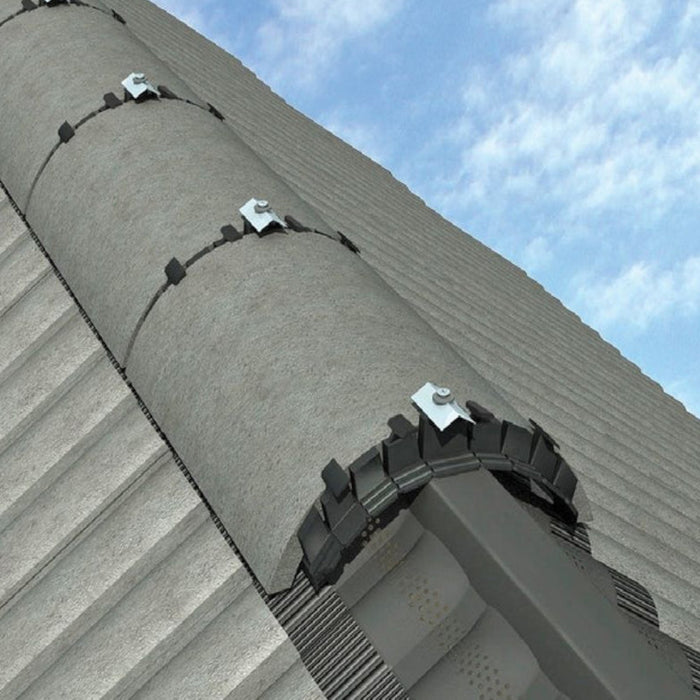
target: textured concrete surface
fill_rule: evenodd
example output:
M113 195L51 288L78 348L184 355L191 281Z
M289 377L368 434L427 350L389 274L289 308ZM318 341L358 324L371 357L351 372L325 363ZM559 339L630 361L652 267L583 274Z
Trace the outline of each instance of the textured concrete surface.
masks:
M50 265L29 236L18 236L12 244L8 243L7 247L0 249L0 309L7 309L17 301L26 290L39 283L42 277L51 272Z
M21 0L0 0L0 22L5 21L17 14L22 9Z
M217 249L199 261L178 286L169 288L149 314L136 340L127 370L128 377L182 458L268 593L289 587L302 555L295 531L323 488L321 470L332 457L345 466L390 433L385 421L398 413L418 419L409 397L427 381L454 387L460 401L466 394L513 421L523 421L362 259L337 242L314 233L256 235Z
M119 603L102 617L100 624L92 628L64 654L59 665L48 670L29 688L28 695L35 698L52 697L127 697L163 665L162 654L167 648L170 653L183 648L212 620L216 618L229 604L247 618L242 632L259 635L256 641L264 641L273 635L285 636L273 619L267 629L263 629L253 620L256 614L269 613L253 589L251 600L243 611L237 597L241 588L252 589L250 579L239 561L234 560L226 542L207 517L191 535L149 573L148 577L136 584ZM266 677L268 669L264 666L267 656L262 649L259 657L250 664ZM227 658L226 670L243 665L233 655ZM194 689L201 688L204 679L196 674L189 682ZM179 693L173 691L168 697L188 697L184 686ZM143 628L152 629L152 635L142 635Z
M561 303L515 266L432 211L391 174L284 103L236 59L146 0L109 0L158 55L226 115L227 123L303 197L330 222L360 245L364 259L523 414L532 417L556 437L567 460L582 481L594 509L591 538L594 556L650 588L659 607L662 630L700 649L700 474L697 458L700 445L700 422Z
M27 394L37 396L36 402L29 406L25 421L3 441L5 448L0 455L0 467L7 482L0 504L0 526L7 523L61 475L98 435L112 429L112 412L124 410L121 406L126 394L125 387L114 381L114 370L107 361L96 356L82 359L82 364L73 368L68 380L51 387L51 393L31 392L32 388L41 386L44 379L38 371L37 363L28 363L10 379L22 379ZM59 333L55 338L55 348L60 346L65 334ZM72 331L70 340L79 340L79 336ZM7 406L11 406L9 391L2 396L8 396ZM75 331L75 323L65 329ZM37 352L39 362L45 359ZM84 371L84 377L73 377Z
M301 661L297 661L265 692L260 696L260 700L324 700L326 697L313 682Z
M41 166L59 140L57 130L65 120L73 125L104 105L103 95L108 92L123 97L122 80L135 71L144 72L153 84L165 84L181 97L196 100L197 96L139 41L127 28L107 14L91 8L71 5L61 5L54 7L43 7L24 14L0 27L0 62L3 74L3 98L0 103L0 178L21 209L25 210L31 185Z
M254 196L268 199L281 217L288 213L311 226L329 230L329 226L291 191L262 161L214 116L194 106L179 102L163 100L128 104L101 114L83 126L71 141L57 151L39 181L26 217L115 356L123 365L128 343L136 325L158 288L166 281L165 266L174 256L183 262L222 236L220 227L230 223L243 230L238 208Z
M254 700L271 685L272 681L287 671L298 656L289 639L267 608L261 605L259 596L251 584L247 586L234 600L199 636L196 641L189 645L143 687L136 698L168 700L179 697L208 699L213 698L234 698L238 700ZM313 687L306 669L299 682L310 691Z

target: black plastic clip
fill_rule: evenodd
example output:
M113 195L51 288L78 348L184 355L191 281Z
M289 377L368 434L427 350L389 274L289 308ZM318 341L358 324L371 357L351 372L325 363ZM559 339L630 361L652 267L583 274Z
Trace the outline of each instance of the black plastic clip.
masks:
M176 258L172 258L165 268L165 273L170 284L178 285L186 275L186 271L183 265Z
M107 108L112 109L119 107L124 103L120 100L114 93L110 92L103 96L104 101Z
M558 443L537 423L531 418L528 418L529 422L535 431L536 434L541 434L546 443L548 443L551 447L555 448L559 448Z
M21 2L22 8L26 11L31 11L37 9L38 6L35 4L30 0L22 0L22 4Z
M483 407L475 401L467 401L466 406L473 420L477 423L492 422L497 420L494 414Z
M382 464L379 451L376 447L372 447L349 466L349 470L355 495L370 515L374 517L398 499L398 487L388 476L385 472Z
M361 249L356 245L340 231L336 231L340 237L341 244L345 246L353 252L359 254Z
M469 431L471 424L461 418L457 419L443 430L439 430L422 412L419 417L418 442L421 456L436 476L445 476L467 470L469 467L478 468L478 464L474 463L473 456L469 451Z
M530 430L521 426L513 424L507 421L502 422L504 436L501 450L506 456L513 460L525 463L529 463L532 455L533 435Z
M218 119L223 121L224 117L219 110L217 110L214 106L207 102L208 110L211 114L212 114Z
M302 567L306 572L309 579L316 592L328 581L331 574L340 564L342 552L340 543L331 532L316 507L313 505L298 530L297 535L303 551Z
M312 230L307 227L290 215L285 215L284 220L287 226L292 230L296 232L309 232Z
M322 472L322 477L327 486L320 499L324 514L332 533L345 548L360 536L367 523L367 514L350 489L350 479L347 473L335 460L331 460Z
M221 227L220 229L224 239L228 242L234 242L243 238L243 234L236 229L233 225L228 224Z
M122 24L126 24L126 20L118 13L116 11L112 9L111 11L112 17L120 23Z
M62 143L68 143L72 139L75 134L75 131L71 125L66 121L59 127L58 132L59 137Z
M177 95L166 86L164 85L158 85L157 88L159 93L161 97L165 99L179 99Z
M421 457L418 442L418 428L402 415L398 414L389 419L388 424L391 430L391 435L386 439L382 441L382 460L388 474L398 486L400 494L420 488L431 479L432 473L429 467Z

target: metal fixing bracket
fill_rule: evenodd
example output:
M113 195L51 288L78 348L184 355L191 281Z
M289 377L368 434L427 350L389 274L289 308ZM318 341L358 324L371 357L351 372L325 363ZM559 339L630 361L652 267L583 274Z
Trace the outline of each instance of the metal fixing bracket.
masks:
M259 233L260 233L269 226L274 223L279 224L282 228L286 228L286 225L271 208L267 200L252 198L238 210L245 220Z
M428 382L410 397L415 406L442 432L460 417L470 423L474 423L468 412L457 404L449 388L443 387Z
M151 84L143 73L136 72L131 74L121 82L126 91L133 99L137 101L150 95L158 97L161 96L156 87Z

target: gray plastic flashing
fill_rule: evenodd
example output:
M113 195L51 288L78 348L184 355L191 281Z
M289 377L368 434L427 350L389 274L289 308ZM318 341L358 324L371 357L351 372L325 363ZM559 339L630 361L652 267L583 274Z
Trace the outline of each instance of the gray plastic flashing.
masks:
M572 698L655 700L691 700L694 692L650 651L616 609L565 557L490 475L484 469L431 482L423 489L410 510L425 528L437 535L459 562L487 603L496 607L533 650L543 670L557 687Z

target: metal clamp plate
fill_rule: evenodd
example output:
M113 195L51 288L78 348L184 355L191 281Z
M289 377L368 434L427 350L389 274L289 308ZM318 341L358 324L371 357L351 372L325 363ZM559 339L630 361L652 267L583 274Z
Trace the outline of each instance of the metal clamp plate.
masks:
M267 200L252 198L241 207L239 211L244 218L259 233L274 223L278 224L285 229L286 225L271 208Z
M421 412L442 432L460 417L470 423L474 423L469 413L456 402L449 389L428 382L411 397L412 401Z

